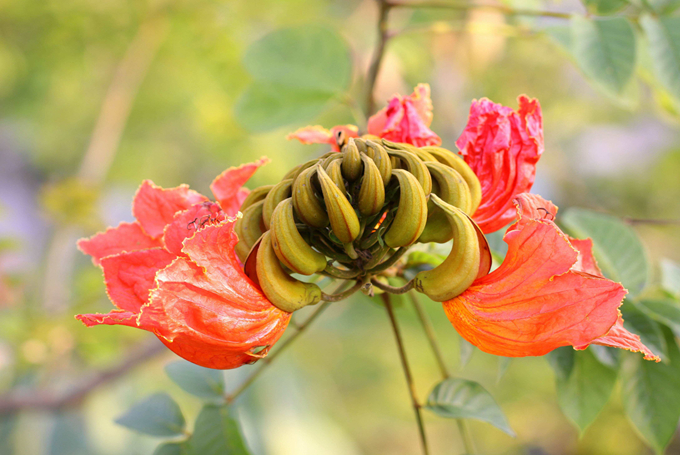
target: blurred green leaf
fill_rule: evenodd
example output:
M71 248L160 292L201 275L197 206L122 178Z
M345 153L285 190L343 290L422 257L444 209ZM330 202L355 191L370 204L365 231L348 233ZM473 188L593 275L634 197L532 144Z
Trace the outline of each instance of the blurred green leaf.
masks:
M449 418L467 418L480 420L491 424L511 436L515 435L508 423L502 411L493 398L480 384L467 380L455 378L449 378L436 385L430 394L425 408L442 417Z
M258 132L270 130L279 127L296 123L301 124L312 119L322 112L332 97L327 93L311 91L300 89L293 89L266 82L256 82L248 88L235 105L235 112L238 122L247 129Z
M459 351L460 357L460 368L464 368L469 362L476 349L476 347L461 336L460 339Z
M332 29L313 26L305 26L274 31L251 45L247 51L244 60L244 65L255 79L278 85L307 91L328 93L332 95L348 89L351 77L351 63L349 50L344 40Z
M643 15L640 19L640 23L645 33L648 43L648 47L652 62L652 66L656 77L665 88L674 98L676 102L680 102L680 17L655 17L648 15Z
M669 299L644 299L637 303L638 308L655 320L669 327L676 336L680 336L680 307L677 302Z
M558 379L566 380L572 372L575 361L575 350L570 346L563 346L552 351L547 354L546 357L551 367L555 372Z
M589 12L593 14L607 15L615 13L619 11L630 4L627 0L583 0Z
M618 368L619 364L619 350L615 348L611 347L592 344L588 348L599 362L608 367L613 368Z
M636 58L636 41L633 28L626 19L619 17L600 19L592 19L579 16L574 16L571 20L571 46L569 46L577 64L586 76L594 82L596 86L609 95L616 97L624 95L630 84L634 73Z
M675 262L668 259L662 259L661 264L661 276L662 274L661 284L663 289L676 298L680 299L680 266Z
M662 360L666 360L667 356L667 346L659 324L642 311L630 303L624 303L620 309L624 320L624 327L634 334L640 336L641 342L662 358Z
M680 0L642 0L642 2L646 4L657 13L662 14L667 14L672 12L680 7Z
M201 411L196 421L194 431L191 440L191 445L194 452L201 455L247 455L250 453L246 446L240 431L238 423L230 414L229 406L205 405Z
M52 430L47 455L90 455L92 452L88 442L85 427L85 423L83 415L77 412L65 412L54 415L55 421Z
M179 407L175 401L168 395L164 393L159 393L150 396L142 401L137 403L124 414L114 421L118 424L139 432L154 436L167 437L179 436L184 434L185 420Z
M680 416L680 353L671 334L666 333L670 362L669 364L659 363L644 360L642 355L637 353L627 355L622 370L622 396L625 409L629 418L644 437L657 451L661 452L669 442L676 430Z
M565 211L561 221L568 232L574 237L583 238L589 237L594 241L593 251L599 266L607 277L615 281L621 282L628 290L631 296L637 295L645 286L648 280L649 268L646 252L637 234L632 228L613 216L578 208L572 208Z
M512 358L499 356L498 361L497 382L500 382L501 379L505 374L513 359Z
M172 442L170 443L164 443L159 445L153 453L153 455L193 455L187 442Z
M583 432L595 419L609 399L616 381L617 371L604 365L596 359L592 352L586 350L575 353L574 364L572 371L566 378L557 377L557 394L559 405L567 417Z
M435 267L442 263L446 256L422 251L414 251L408 255L407 259L406 268L417 267L423 265L427 265Z
M15 429L17 422L17 415L5 414L0 416L0 454L7 455L15 453L14 451Z
M168 364L165 368L166 374L178 385L184 390L189 393L204 399L221 399L224 397L225 389L224 377L221 371L205 368L183 360Z

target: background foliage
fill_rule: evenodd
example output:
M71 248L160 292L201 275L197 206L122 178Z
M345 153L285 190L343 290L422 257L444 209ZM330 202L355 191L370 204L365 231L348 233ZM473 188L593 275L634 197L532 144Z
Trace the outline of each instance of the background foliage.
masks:
M252 187L278 181L288 168L321 152L323 148L284 141L285 133L307 124L364 123L366 75L376 42L377 3L371 0L327 1L300 0L280 1L149 0L140 2L0 0L0 391L0 454L208 454L412 454L418 450L417 434L384 308L365 296L334 305L233 404L224 401L258 365L223 373L192 366L164 350L146 333L112 327L84 328L71 315L109 309L99 270L75 250L75 239L131 217L129 203L139 182L147 177L166 187L185 182L202 192L223 168L268 155L273 161L253 178ZM437 304L423 300L456 378L443 381L409 300L400 298L396 313L404 330L419 396L427 398L426 426L434 454L463 452L454 422L445 417L473 417L470 426L480 454L632 454L680 451L675 435L680 414L680 355L675 338L680 335L680 241L678 223L662 221L680 219L680 17L676 0L597 0L553 2L510 0L480 9L469 3L445 1L418 8L391 8L386 51L374 91L379 106L394 92L406 94L418 81L431 83L436 117L432 127L451 149L466 120L470 99L486 96L511 107L521 92L540 99L544 111L546 151L539 165L534 190L562 207L558 221L571 235L593 237L600 268L631 291L622 309L628 327L665 360L660 364L645 363L639 355L599 348L579 352L562 347L544 358L504 359L481 353L459 338ZM503 257L503 244L498 234L492 239L497 260Z

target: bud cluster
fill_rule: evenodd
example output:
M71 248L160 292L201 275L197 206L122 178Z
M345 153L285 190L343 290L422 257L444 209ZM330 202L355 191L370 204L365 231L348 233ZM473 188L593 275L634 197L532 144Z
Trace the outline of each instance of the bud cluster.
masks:
M235 230L240 240L235 250L245 265L245 272L259 284L270 301L283 310L290 311L334 297L323 294L316 284L297 280L290 273L305 275L320 274L357 281L356 289L371 283L387 291L403 292L413 288L438 301L450 300L468 287L477 276L488 273L490 258L485 238L471 218L481 199L481 184L466 163L451 151L438 147L420 147L368 137L350 139L343 144L340 153L332 152L293 168L278 184L260 187L250 193L241 208L243 215L236 223ZM403 288L394 289L373 278L390 267L415 243L444 243L454 239L450 256L440 265L431 270L421 272Z

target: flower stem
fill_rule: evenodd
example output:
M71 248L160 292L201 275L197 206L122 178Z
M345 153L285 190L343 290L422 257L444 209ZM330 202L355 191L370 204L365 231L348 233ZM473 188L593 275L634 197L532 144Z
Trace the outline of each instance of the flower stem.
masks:
M373 112L375 108L375 104L374 89L384 55L387 42L390 38L388 31L388 18L389 12L392 6L387 0L377 0L379 7L379 15L377 24L378 42L370 63L366 80L366 100L365 107L366 117L370 116Z
M412 374L408 362L401 335L394 313L391 301L389 294L385 293L380 295L386 307L397 345L404 373L409 390L416 419L420 435L423 455L428 455L429 453L426 435L421 413L421 406L418 401Z
M390 294L402 294L406 293L412 289L414 285L414 280L409 281L407 284L401 287L394 287L383 283L375 279L371 279L371 284L380 289Z
M409 295L427 337L443 378L444 380L452 377L447 367L436 338L433 325L423 308L415 293L411 292ZM474 443L468 426L464 419L455 419L465 448L466 455L474 455L476 452Z

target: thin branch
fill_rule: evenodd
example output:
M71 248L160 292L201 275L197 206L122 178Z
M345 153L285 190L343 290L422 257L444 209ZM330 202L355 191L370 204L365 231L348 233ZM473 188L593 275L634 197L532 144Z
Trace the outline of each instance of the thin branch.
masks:
M379 15L377 24L378 42L370 63L367 75L366 84L366 96L365 109L366 117L370 116L373 112L375 108L375 103L374 90L376 82L380 69L384 55L387 42L390 38L388 31L388 17L392 4L385 0L377 0L379 5Z
M437 341L436 338L433 325L423 308L415 293L411 292L409 296L415 309L427 337L443 378L444 379L450 378L451 375L447 367Z
M365 279L361 280L357 280L353 286L347 290L342 292L331 294L326 294L322 292L322 299L326 302L335 302L339 301L344 300L352 295L358 291L364 285L366 280Z
M680 219L650 219L634 218L624 217L623 221L628 224L633 225L647 224L654 225L680 225Z
M133 350L127 357L114 367L100 372L86 379L71 389L61 393L50 391L14 391L0 397L0 414L5 414L27 409L55 410L71 406L75 406L82 402L91 392L104 385L117 379L136 367L144 363L148 360L166 351L165 346L154 338L151 342Z
M476 8L494 9L508 15L514 15L571 19L573 14L550 11L525 9L516 9L502 4L489 2L457 2L435 1L407 1L391 0L387 2L390 8L422 8L445 9L449 9L465 11Z
M384 292L381 297L385 306L386 307L397 345L404 373L409 390L414 411L419 430L423 454L428 455L429 453L426 435L421 413L421 406L418 400L412 375L408 362L401 335L394 313L390 296Z
M315 320L329 307L331 302L323 301L315 311L303 322L292 327L297 330L291 336L279 344L278 348L273 353L262 359L258 362L261 366L256 370L233 392L225 396L225 401L230 404L239 396L249 388L266 368L294 341L304 332L311 323ZM335 291L340 292L347 284L343 282Z
M404 294L411 290L414 286L415 282L414 280L407 282L404 286L400 287L396 287L385 284L381 282L376 279L372 279L371 282L372 285L390 294Z
M452 377L446 365L435 335L434 328L430 319L425 312L415 293L411 292L409 295L427 337L443 378L444 380ZM466 454L474 455L476 452L474 443L468 425L464 419L455 419L464 445Z

